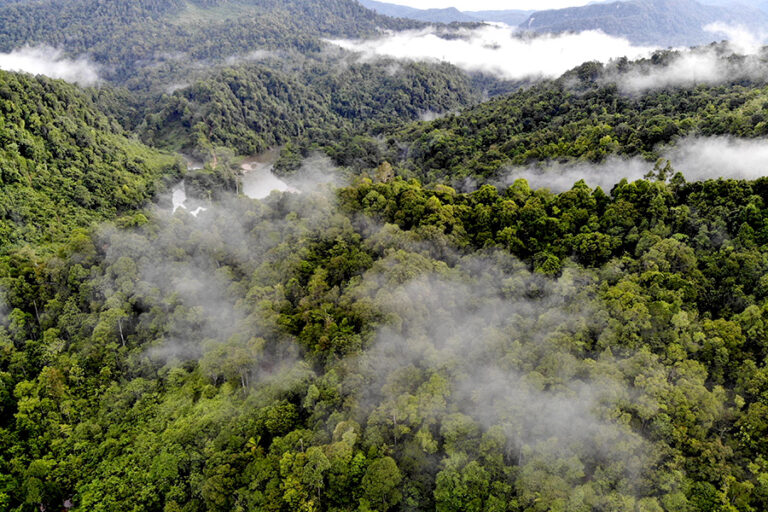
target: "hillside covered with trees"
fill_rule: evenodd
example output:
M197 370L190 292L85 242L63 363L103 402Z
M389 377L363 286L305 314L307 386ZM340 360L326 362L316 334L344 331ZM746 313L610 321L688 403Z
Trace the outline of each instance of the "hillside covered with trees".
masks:
M667 65L676 55L671 52L660 52L652 59L630 63L622 60L607 67L597 63L587 63L552 81L545 81L429 122L410 123L385 130L384 143L373 143L374 138L359 137L334 141L325 151L341 164L356 165L349 155L366 155L361 161L389 161L402 175L433 183L442 182L456 184L469 177L485 182L498 178L506 167L549 162L603 162L609 155L636 156L648 159L651 167L663 148L688 135L705 136L727 135L751 139L768 134L765 112L768 88L764 80L739 78L720 84L702 84L695 87L656 88L637 94L624 92L615 81L624 76ZM310 144L297 144L297 151L307 152Z
M108 219L141 207L163 187L161 178L179 176L182 170L176 156L148 148L130 137L117 123L98 110L89 97L76 87L61 82L0 71L0 191L0 252L6 254L9 248L25 243L41 244L57 241L66 236L75 228L87 228L95 221Z
M156 2L23 0L0 3L1 48L10 51L29 43L68 44L74 55L90 46L101 64L127 62L96 88L20 73L0 72L0 511L47 511L495 512L595 511L658 512L757 512L768 508L768 177L698 179L656 159L685 136L730 136L759 145L766 133L767 85L757 77L627 92L621 77L664 69L677 55L664 51L638 62L586 63L556 80L544 80L482 103L482 89L512 84L464 73L449 64L356 59L322 45L322 37L419 26L375 15L350 2ZM648 164L646 178L596 188L579 179L558 193L520 179L501 185L498 179L508 166L623 161L633 156ZM121 59L163 48L223 61L197 73ZM243 191L254 172L278 180L255 154L270 149L280 157L274 167L285 189L255 200ZM243 62L225 60L274 33L274 53ZM172 92L152 89L170 77L190 79ZM177 193L190 196L201 208L179 207Z

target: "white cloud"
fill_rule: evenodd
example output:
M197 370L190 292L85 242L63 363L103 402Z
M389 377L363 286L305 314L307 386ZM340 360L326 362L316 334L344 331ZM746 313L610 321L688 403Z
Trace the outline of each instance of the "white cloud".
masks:
M76 83L84 86L96 84L99 80L97 66L86 58L82 57L72 60L63 57L61 50L45 46L38 47L26 47L7 53L0 53L0 68L9 71L18 71L30 73L34 75L43 75Z
M768 139L742 139L726 137L690 137L679 140L674 146L662 152L663 159L669 160L674 170L683 174L688 181L698 181L710 179L725 178L753 180L768 175ZM560 192L571 189L574 183L582 179L592 187L600 186L604 191L610 191L615 184L625 178L631 181L641 179L655 167L653 163L637 158L625 159L617 157L612 157L599 164L586 163L562 164L549 164L542 167L519 167L510 169L503 183L507 185L520 178L526 179L533 188L546 188L554 192Z
M624 92L639 93L649 90L671 87L693 87L704 84L711 85L719 83L735 75L729 72L730 66L711 50L702 52L687 52L679 54L666 66L649 65L636 68L618 77L609 75L608 81L616 81Z
M759 52L766 40L766 34L757 34L744 27L731 25L720 22L716 22L705 26L704 30L729 41L731 47L738 53L748 55L753 55Z
M670 159L675 170L680 171L690 180L698 180L714 178L755 179L768 175L768 139L741 139L725 137L711 137L709 138L688 138L680 142L664 156Z
M623 91L630 93L640 93L648 90L672 87L694 87L698 85L714 85L740 79L765 80L768 76L768 66L761 55L761 49L766 35L757 34L746 29L721 23L713 23L704 28L709 31L718 34L729 42L725 46L705 47L682 51L674 56L664 66L646 63L622 73L608 73L606 81L617 83Z
M511 27L501 24L493 24L475 29L464 28L456 30L434 27L416 31L390 32L378 39L366 40L334 40L330 42L347 50L359 52L364 61L386 56L401 59L449 62L467 71L480 71L492 73L506 79L555 78L587 61L607 62L622 57L632 60L648 57L659 48L636 46L625 39L608 35L600 31L535 36L521 33ZM623 91L629 93L640 93L648 90L669 87L694 87L701 84L714 85L732 80L768 78L768 65L763 59L761 52L768 35L752 32L742 27L717 22L703 27L717 38L728 40L728 44L680 50L663 65L646 62L623 72L616 70L605 75L605 81L618 83Z
M233 55L224 60L227 65L233 65L245 62L257 62L278 56L277 52L261 49L250 52L244 55Z
M439 37L449 34L436 28L390 33L380 39L359 41L347 40L335 40L331 42L348 50L360 52L366 60L384 56L405 59L446 61L466 70L491 72L508 79L518 79L540 76L554 78L586 61L594 60L606 62L613 58L626 57L632 59L648 56L654 48L633 46L628 40L607 35L599 31L591 31L556 35L522 36L509 26L496 24L472 30L464 29L450 33L451 38Z

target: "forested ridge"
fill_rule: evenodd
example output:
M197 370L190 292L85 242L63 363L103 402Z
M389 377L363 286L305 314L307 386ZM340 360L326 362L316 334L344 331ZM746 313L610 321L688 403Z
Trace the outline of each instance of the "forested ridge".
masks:
M757 512L768 508L768 178L699 180L658 157L686 136L734 136L758 145L766 134L766 84L757 78L629 92L620 85L627 72L663 68L676 54L664 51L640 62L585 63L556 80L542 81L478 105L483 90L520 85L467 74L447 64L355 59L322 45L322 36L361 37L379 27L408 28L416 25L376 16L349 2L145 2L49 1L0 2L0 40L8 51L28 42L60 45L66 32L72 54L92 43L102 64L171 47L220 62L190 73L202 60L169 59L115 70L104 83L88 88L21 73L0 72L0 510L165 511L404 511L477 512L612 511ZM623 162L633 156L648 164L646 178L600 189L578 180L560 194L520 179L500 186L499 178L510 165L548 166L554 162ZM244 191L259 159L243 157L268 149L281 154L275 168L287 190L252 200ZM179 206L180 191L202 207ZM254 37L263 53L245 58ZM156 91L181 77L189 80L168 91ZM216 49L213 41L227 26L230 32ZM290 41L287 22L300 29ZM273 33L253 29L268 23Z
M460 183L464 178L471 177L487 182L499 177L508 166L557 161L578 161L601 162L609 155L642 156L652 162L659 156L659 149L687 135L707 136L726 135L748 138L765 136L768 129L765 113L768 90L764 81L739 79L725 84L655 89L639 94L631 94L621 90L610 70L597 63L586 63L556 80L544 82L427 123L413 123L385 131L386 144L368 144L364 150L358 143L364 139L338 141L327 148L327 152L342 164L355 164L348 156L372 151L364 160L388 160L404 174L430 182ZM664 65L669 56L660 51L657 65Z
M352 0L307 1L297 0L280 1L264 0L74 0L38 0L33 2L12 3L0 6L0 26L4 27L0 37L0 50L9 51L22 46L43 44L64 48L73 55L88 53L100 63L110 67L109 76L119 81L130 79L150 60L164 61L178 51L192 59L220 59L257 48L320 51L319 36L354 37L374 33L378 28L405 29L424 26L417 22L388 18L367 10Z
M91 223L142 207L153 196L160 184L160 176L180 175L176 157L144 146L124 132L117 123L99 111L88 97L75 86L56 81L0 71L0 209L0 252L6 254L9 249L24 243L42 244L59 241L75 228L87 228Z
M445 112L474 102L477 98L469 78L452 67L390 61L344 66L340 72L321 65L310 67L298 75L273 70L263 65L244 66L224 71L209 79L164 97L139 129L145 141L165 147L175 147L204 153L217 146L230 147L240 154L252 154L293 141L302 140L328 144L342 136L352 133L369 133L393 125L399 126L403 120L413 120L428 112Z
M386 61L358 62L355 57L332 47L325 38L369 37L387 29L401 30L425 27L423 23L380 16L351 0L325 2L305 0L278 2L263 0L156 0L143 2L80 0L72 1L38 0L0 5L0 50L9 51L28 47L41 49L43 55L59 49L69 58L89 59L100 80L94 99L99 108L152 145L210 157L212 147L225 146L246 155L298 138L316 145L334 141L348 133L365 134L381 131L385 126L418 119L425 114L441 114L478 103L488 91L499 93L514 89L518 85L483 74L468 75L450 64Z

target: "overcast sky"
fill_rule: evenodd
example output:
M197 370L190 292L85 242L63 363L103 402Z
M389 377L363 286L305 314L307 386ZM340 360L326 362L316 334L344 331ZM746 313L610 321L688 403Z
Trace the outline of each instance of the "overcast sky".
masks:
M508 10L512 9L529 10L538 10L560 8L589 4L590 0L381 0L390 3L404 5L421 9L455 7L460 10L468 11L487 10Z

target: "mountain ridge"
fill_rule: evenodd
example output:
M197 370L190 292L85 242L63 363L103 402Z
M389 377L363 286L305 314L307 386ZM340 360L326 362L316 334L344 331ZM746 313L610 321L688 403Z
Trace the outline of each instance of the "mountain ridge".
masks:
M493 10L461 11L454 7L426 9L421 9L373 0L358 0L361 5L380 14L393 17L402 18L425 22L438 23L456 23L499 22L511 25L517 25L533 12L529 10Z
M535 11L513 10L461 11L454 8L440 9L420 9L373 0L359 0L360 4L383 15L431 23L498 22L517 27L521 30L542 33L580 32L590 30L600 30L610 35L626 38L635 44L666 47L675 46L696 46L719 40L717 35L704 29L706 25L719 22L744 28L759 33L767 32L768 26L768 3L759 3L758 7L751 7L736 0L621 0L609 2L594 2L583 6Z
M735 8L708 5L692 0L630 0L535 12L519 25L520 29L542 33L575 32L589 30L600 30L610 35L627 38L635 44L669 46L690 46L711 43L719 38L704 29L706 25L717 22L731 24L758 31L768 25L768 15L759 10L745 7Z

